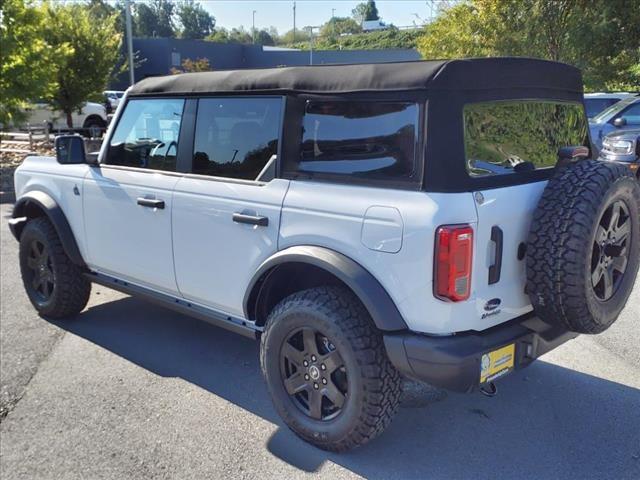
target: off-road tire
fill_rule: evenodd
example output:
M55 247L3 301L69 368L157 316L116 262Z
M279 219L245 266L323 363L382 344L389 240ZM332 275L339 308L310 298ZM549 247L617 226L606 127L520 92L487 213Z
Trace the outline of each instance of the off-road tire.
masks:
M89 299L91 288L91 282L83 276L82 270L69 259L53 225L45 217L39 217L29 221L20 235L19 256L23 285L32 304L41 315L54 319L60 319L74 316L84 309ZM50 260L50 267L53 274L53 287L49 299L43 300L32 285L33 272L28 265L29 250L34 240L40 242L47 249Z
M590 160L585 160L560 168L548 183L534 214L526 251L527 292L537 315L547 323L559 324L574 332L594 334L604 331L613 324L624 307L633 287L640 260L640 186L629 169L620 165ZM599 298L592 283L594 244L599 225L609 208L619 202L628 208L630 224L630 237L626 241L626 271L617 277L617 287L608 299Z
M397 411L401 393L401 376L388 360L380 331L375 328L367 311L354 294L345 288L331 286L314 288L294 293L280 302L269 315L261 341L260 359L262 371L276 409L289 428L304 440L324 450L343 452L364 444L383 432ZM344 407L335 419L329 420L316 420L300 411L285 389L280 367L280 350L290 331L307 325L317 328L333 342L344 360L349 385Z

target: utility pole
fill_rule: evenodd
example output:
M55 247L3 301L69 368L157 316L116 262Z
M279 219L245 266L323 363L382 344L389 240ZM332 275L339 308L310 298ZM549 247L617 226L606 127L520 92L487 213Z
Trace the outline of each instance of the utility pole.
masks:
M293 43L295 43L296 39L296 3L294 0L293 5Z
M255 43L255 18L256 10L253 10L252 15L252 43L256 44Z
M135 81L134 66L132 34L131 2L130 0L125 0L125 24L127 41L128 61L129 65L129 69L130 85L134 85Z
M319 28L317 29L321 28L317 26L308 26L303 28L309 32L309 46L310 50L309 63L311 65L313 65L313 53L314 41L313 32L314 28Z

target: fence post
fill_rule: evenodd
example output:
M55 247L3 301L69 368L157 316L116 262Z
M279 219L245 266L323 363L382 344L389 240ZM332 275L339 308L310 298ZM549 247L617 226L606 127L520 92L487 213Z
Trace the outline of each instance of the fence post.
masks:
M33 133L32 129L30 125L28 125L29 143L29 147L31 152L33 152L34 151L33 146Z

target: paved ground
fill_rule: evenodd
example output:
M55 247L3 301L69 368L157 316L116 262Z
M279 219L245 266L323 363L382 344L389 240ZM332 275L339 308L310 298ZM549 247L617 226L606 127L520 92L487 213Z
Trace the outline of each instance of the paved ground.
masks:
M579 338L551 353L526 370L502 380L498 397L448 394L414 386L394 423L380 439L347 455L330 455L300 442L276 417L259 373L256 343L103 288L94 288L89 309L69 323L51 323L39 318L28 304L18 276L16 245L5 227L10 205L1 205L1 231L1 389L0 406L4 412L0 430L0 477L4 480L20 478L294 478L308 476L387 478L585 478L640 479L640 287L635 291L622 318L604 336Z

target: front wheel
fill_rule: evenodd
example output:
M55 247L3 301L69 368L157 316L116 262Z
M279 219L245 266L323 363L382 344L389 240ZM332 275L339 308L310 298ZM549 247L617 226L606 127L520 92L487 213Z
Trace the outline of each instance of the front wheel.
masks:
M390 422L398 407L401 391L400 375L387 358L381 334L374 326L364 307L350 291L337 287L319 287L295 293L281 301L270 314L261 341L261 367L276 409L285 422L298 436L320 448L332 451L346 451L367 442L381 433Z
M40 314L53 318L61 318L73 316L80 312L87 304L92 284L83 276L81 269L72 262L66 254L53 225L44 216L29 221L25 227L20 237L19 254L21 274L25 290L32 304Z

